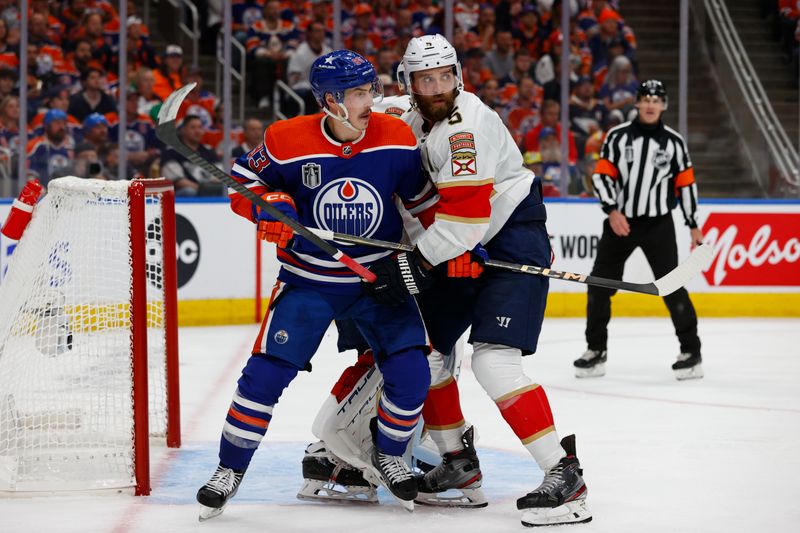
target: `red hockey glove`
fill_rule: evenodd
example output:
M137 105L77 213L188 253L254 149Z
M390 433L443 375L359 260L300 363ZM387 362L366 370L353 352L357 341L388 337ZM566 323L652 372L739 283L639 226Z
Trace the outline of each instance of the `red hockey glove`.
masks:
M483 265L489 258L487 251L479 244L471 251L467 251L460 255L448 261L448 277L457 278L477 278L483 273Z
M276 243L279 248L285 248L293 236L293 231L290 227L279 221L265 210L260 209L256 207L257 211L256 219L258 223L257 234L258 238L270 242ZM263 195L262 198L273 206L292 219L297 220L297 214L295 204L291 196L282 192L270 192Z

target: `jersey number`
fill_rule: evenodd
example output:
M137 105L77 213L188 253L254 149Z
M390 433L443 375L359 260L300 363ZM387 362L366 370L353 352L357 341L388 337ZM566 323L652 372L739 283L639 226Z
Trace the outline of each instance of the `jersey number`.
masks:
M448 124L451 125L457 124L461 122L462 122L462 118L456 106L453 110L453 111L449 117L448 118Z

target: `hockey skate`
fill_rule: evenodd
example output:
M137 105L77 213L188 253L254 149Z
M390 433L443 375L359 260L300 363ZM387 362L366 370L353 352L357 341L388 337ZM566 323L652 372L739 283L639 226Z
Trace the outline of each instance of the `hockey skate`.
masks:
M382 453L374 446L372 451L371 460L372 472L390 492L401 505L408 511L413 511L414 505L414 500L417 495L417 483L410 469L402 456L394 456Z
M378 503L376 487L366 480L361 471L343 461L328 450L323 442L310 443L306 450L302 463L304 483L297 495L298 499L343 503Z
M559 463L545 473L544 480L535 490L517 500L517 508L523 511L521 524L528 527L579 523L591 521L592 516L585 503L587 489L582 477L582 470L575 454L575 435L570 435L561 440L561 444L567 454Z
M488 502L480 488L482 483L482 475L478 458L473 443L475 428L471 427L460 437L464 448L458 451L444 454L441 463L423 476L417 477L418 495L414 502L425 505L451 507L478 508L487 506Z
M680 353L676 362L672 365L672 369L675 373L676 379L679 380L695 379L702 378L704 375L702 367L702 359L700 354L684 353Z
M587 349L581 357L575 360L573 364L575 368L575 375L578 378L593 377L600 377L605 375L605 364L607 360L607 350L597 350Z
M201 505L201 511L199 517L200 522L216 517L222 513L227 503L236 493L241 482L244 472L237 472L232 469L219 465L212 477L204 486L200 488L197 494L197 500Z

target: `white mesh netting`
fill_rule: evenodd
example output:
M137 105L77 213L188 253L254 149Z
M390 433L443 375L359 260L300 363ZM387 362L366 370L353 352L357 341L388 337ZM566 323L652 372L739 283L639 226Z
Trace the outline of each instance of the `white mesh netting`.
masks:
M133 423L130 304L131 298L131 245L128 206L128 182L106 182L63 177L50 183L48 194L35 209L33 218L12 257L7 275L0 288L0 490L64 490L120 487L134 485ZM165 432L164 298L161 289L161 223L158 197L149 198L146 209L147 243L148 346L151 430L157 434Z

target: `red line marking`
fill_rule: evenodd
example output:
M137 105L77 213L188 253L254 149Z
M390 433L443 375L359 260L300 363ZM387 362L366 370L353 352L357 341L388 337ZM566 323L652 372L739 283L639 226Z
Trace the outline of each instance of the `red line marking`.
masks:
M224 372L220 372L217 379L209 390L225 390L225 386L233 387L233 380L230 374L241 369L241 357L243 353L249 353L248 348L252 342L248 339L241 342L227 362L224 368ZM117 523L111 531L115 533L126 533L136 526L135 520L147 507L147 497L136 497L134 500L122 514ZM215 394L204 395L204 399L192 413L183 429L183 435L190 435L197 421L206 416ZM152 471L151 486L155 487L168 469L179 449L169 449Z

